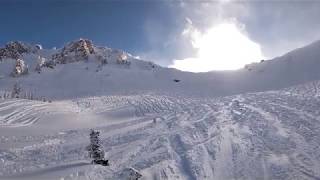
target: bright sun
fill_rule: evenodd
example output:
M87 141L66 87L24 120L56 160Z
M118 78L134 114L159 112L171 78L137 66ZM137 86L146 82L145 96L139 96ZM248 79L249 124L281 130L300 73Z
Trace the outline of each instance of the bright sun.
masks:
M197 56L193 58L189 58L181 60L175 60L171 67L186 71L199 72L204 72L214 70L232 70L242 68L246 64L253 62L256 62L264 58L263 57L259 44L252 41L241 32L235 24L230 24L226 23L215 26L209 29L206 33L202 34L198 31L192 31L192 43L194 48L198 49Z

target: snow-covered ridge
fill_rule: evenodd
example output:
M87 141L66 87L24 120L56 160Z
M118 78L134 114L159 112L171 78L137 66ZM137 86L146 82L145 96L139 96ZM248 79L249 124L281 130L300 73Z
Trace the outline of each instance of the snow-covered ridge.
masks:
M7 43L4 48L0 48L0 62L7 59L12 60L21 60L30 68L39 72L41 68L53 68L57 64L65 64L77 62L95 62L100 67L107 64L116 64L124 66L130 66L132 61L139 61L130 54L126 52L121 50L104 47L97 46L93 44L91 40L81 38L81 39L73 41L68 43L63 47L59 49L42 49L42 45L34 45L26 43L19 41L15 41ZM154 68L157 66L150 62L144 62L140 61L139 64L143 63L150 68Z
M38 45L30 45L20 42L15 45L8 45L2 48L1 52L14 52L19 55L10 56L4 53L0 62L0 91L10 91L15 83L19 83L23 91L30 92L36 92L38 97L47 97L50 99L67 99L88 96L131 94L133 93L138 94L151 92L156 93L173 95L205 97L220 96L224 96L249 92L275 90L292 86L316 80L320 80L320 41L314 43L308 46L296 50L271 60L266 60L259 63L250 64L242 69L231 71L216 71L204 73L197 73L185 72L169 68L161 67L151 62L140 60L124 51L95 45L92 41L85 39L79 39L66 44L65 46L59 49L43 49ZM25 71L20 65L24 63Z
M80 61L87 61L94 59L100 63L101 64L115 63L122 64L130 64L129 58L133 58L129 54L125 52L120 50L116 50L104 47L99 47L94 45L92 41L87 39L81 39L69 43L65 46L62 48L58 50L58 52L52 55L52 60L56 63L64 64L69 63Z

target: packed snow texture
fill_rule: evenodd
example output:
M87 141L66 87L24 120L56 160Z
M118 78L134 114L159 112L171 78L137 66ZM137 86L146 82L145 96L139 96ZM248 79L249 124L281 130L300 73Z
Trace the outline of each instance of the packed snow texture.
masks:
M16 77L9 76L17 62L12 59L4 58L0 63L0 179L11 179L15 180L68 179L98 180L105 179L126 180L128 172L133 169L141 173L143 180L160 179L178 180L231 179L255 180L260 179L320 179L320 96L320 81L311 81L320 79L319 67L320 47L319 42L272 60L250 65L243 69L234 71L201 73L197 74L160 67L152 63L135 59L129 54L122 51L93 46L91 51L90 44L79 40L73 43L80 43L79 47L69 44L64 49L50 50L39 48L33 53L18 55L29 66L29 73ZM86 149L90 142L89 135L91 128L99 131L106 158L110 161L110 166L92 165ZM40 54L51 66L43 66L40 72L35 70ZM10 96L16 83L21 87L20 98ZM85 57L75 59L77 48L84 52L77 55ZM53 63L50 57L63 58Z
M5 120L14 110L28 117L33 114L37 120L31 122L29 126L24 127L16 126L19 121L24 125L30 121L21 119L17 122L5 121L0 129L1 134L0 143L0 173L4 178L13 179L40 179L44 178L87 179L121 179L122 171L129 167L133 167L141 172L144 179L316 179L320 178L319 170L320 164L320 125L319 110L320 98L313 96L306 97L295 93L296 87L288 94L278 91L231 96L214 99L180 98L158 95L108 96L76 99L63 105L70 104L68 110L53 108L50 112L40 111L36 108L50 109L42 106L56 106L56 102L48 104L26 100L1 100L1 115ZM89 143L89 128L94 128L100 131L103 145L111 166L107 167L96 165L91 165L85 148ZM30 103L33 107L26 111L18 111L22 108L30 107ZM12 111L6 108L5 104L11 105ZM8 129L10 124L15 125Z

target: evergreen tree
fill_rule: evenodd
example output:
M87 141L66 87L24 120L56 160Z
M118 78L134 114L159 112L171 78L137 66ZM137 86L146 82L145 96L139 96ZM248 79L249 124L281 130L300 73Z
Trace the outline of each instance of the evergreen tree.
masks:
M89 153L90 158L92 158L94 163L99 164L101 164L104 159L104 151L103 151L101 142L99 138L100 132L96 131L95 132L92 128L91 130L90 135L90 144L87 148L87 149Z

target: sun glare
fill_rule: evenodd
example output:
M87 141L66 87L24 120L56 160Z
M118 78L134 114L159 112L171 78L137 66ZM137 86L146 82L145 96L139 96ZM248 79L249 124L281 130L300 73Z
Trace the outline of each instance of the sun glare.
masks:
M234 24L230 24L226 23L215 26L211 28L206 32L202 34L198 31L192 32L192 44L194 48L198 49L197 56L193 58L189 58L181 60L175 60L171 67L186 71L199 72L204 72L214 70L233 70L241 68L246 64L253 62L256 62L264 58L263 57L259 44L252 41L246 36L242 33L240 29Z

